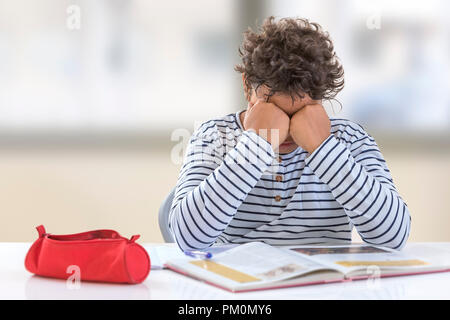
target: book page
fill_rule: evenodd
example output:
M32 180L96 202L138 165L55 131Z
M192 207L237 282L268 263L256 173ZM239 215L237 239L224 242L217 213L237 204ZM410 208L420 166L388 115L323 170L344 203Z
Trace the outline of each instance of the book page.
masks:
M324 265L335 269L347 274L359 270L367 270L375 266L381 270L400 270L421 269L431 266L428 262L418 258L406 255L398 251L387 248L361 244L338 246L290 246L288 249L298 254L307 256Z
M301 256L292 254L266 244L258 242L254 242L238 246L227 251L216 255L212 259L206 260L192 259L184 263L176 262L171 264L182 268L189 273L230 288L239 288L239 286L251 283L258 283L262 284L279 281L319 270L327 268Z
M166 264L168 260L182 259L189 259L177 246L162 245L158 246L154 246L146 248L150 256L151 260L151 270L164 269ZM225 244L221 245L216 245L209 247L207 251L213 254L213 255L218 254L234 247L239 246L236 244Z

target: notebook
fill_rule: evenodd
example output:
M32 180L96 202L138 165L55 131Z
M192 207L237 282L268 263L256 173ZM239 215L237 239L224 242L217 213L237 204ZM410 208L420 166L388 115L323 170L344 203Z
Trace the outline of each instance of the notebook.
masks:
M450 271L450 265L435 265L419 257L407 255L389 248L360 244L342 246L296 246L276 247L260 242L251 242L230 249L215 255L210 259L201 259L189 258L168 260L164 266L174 271L205 282L211 285L233 292L241 292L337 282L383 277L399 276Z

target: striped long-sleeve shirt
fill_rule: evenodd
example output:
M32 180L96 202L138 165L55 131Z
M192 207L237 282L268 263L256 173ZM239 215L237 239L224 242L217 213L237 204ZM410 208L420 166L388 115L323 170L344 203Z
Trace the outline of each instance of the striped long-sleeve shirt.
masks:
M288 154L277 155L267 141L252 131L244 131L238 113L203 123L191 137L177 184L169 219L170 229L181 250L204 249L215 243L240 243L260 241L275 245L332 243L347 244L351 242L351 231L354 226L364 242L399 249L403 247L409 235L411 219L407 206L398 194L385 161L374 139L359 124L343 119L331 119L331 134L311 155L300 147Z

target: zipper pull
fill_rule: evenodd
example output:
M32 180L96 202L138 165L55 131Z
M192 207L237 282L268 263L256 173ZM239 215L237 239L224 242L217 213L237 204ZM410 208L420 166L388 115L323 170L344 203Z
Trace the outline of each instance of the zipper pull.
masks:
M39 237L45 237L43 236L47 235L45 228L43 225L39 225L41 226L37 226L36 229L38 231Z
M138 239L140 238L140 235L134 235L130 238L129 242L133 243Z

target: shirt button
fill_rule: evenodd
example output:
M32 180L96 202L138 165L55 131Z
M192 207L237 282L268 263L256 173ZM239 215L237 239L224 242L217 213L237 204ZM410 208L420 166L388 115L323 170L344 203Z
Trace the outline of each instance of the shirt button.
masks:
M282 162L282 158L280 157L277 158L277 159L280 164Z
M276 197L275 195L275 200L276 202L280 202L281 200L281 196L277 195Z
M282 176L278 175L277 177L276 175L276 180L277 182L281 182L283 180Z

